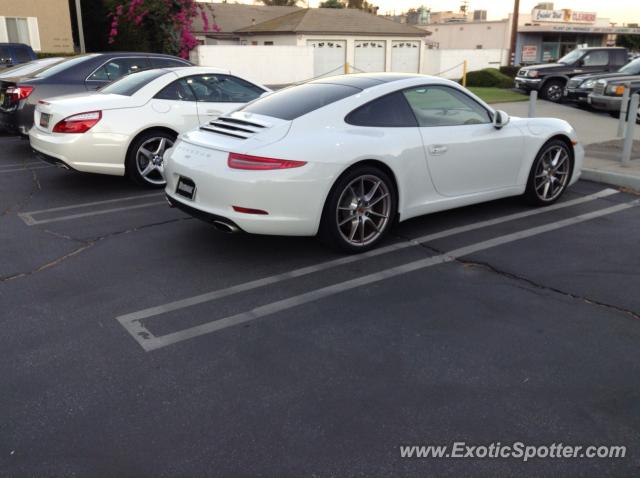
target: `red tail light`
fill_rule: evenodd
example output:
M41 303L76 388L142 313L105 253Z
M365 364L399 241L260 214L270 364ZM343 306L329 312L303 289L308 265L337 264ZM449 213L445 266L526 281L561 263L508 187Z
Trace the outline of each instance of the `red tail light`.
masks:
M13 103L17 103L21 100L26 99L33 91L35 87L29 86L16 86L12 87L8 87L5 94L9 97L9 101Z
M52 131L56 133L85 133L99 122L102 116L101 111L94 111L92 112L87 112L74 115L66 118L56 124Z
M308 163L302 161L286 160L270 158L258 157L234 153L230 153L228 159L228 166L233 169L252 170L271 170L297 168L303 166Z

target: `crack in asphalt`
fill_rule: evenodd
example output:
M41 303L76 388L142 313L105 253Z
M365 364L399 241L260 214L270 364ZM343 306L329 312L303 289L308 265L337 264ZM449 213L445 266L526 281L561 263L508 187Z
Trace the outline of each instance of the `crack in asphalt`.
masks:
M9 275L11 276L0 277L0 283L3 283L30 276L56 266L62 263L68 259L77 255L108 239L135 232L149 228L177 222L194 219L190 217L183 217L144 225L124 230L112 232L95 238L84 240L75 238L47 230L42 230L44 232L66 240L82 243L81 246L69 252L30 271Z
M559 294L572 299L581 301L588 304L610 309L624 314L636 319L640 319L640 313L617 305L604 302L550 286L539 283L529 278L500 269L486 262L470 260L469 259L455 258L453 262L456 262L465 266L472 266L482 268L493 273L509 279L525 283L537 289ZM434 254L446 254L446 251L435 248L424 243L418 243L414 239L397 234L393 234L399 239L415 243L420 247Z
M18 211L25 207L29 203L33 197L37 192L42 191L42 187L36 172L36 170L29 168L26 163L27 158L22 160L26 169L30 171L32 175L32 181L33 185L27 197L23 201L19 202L13 206L10 206L6 209L0 213L0 217L8 215L14 209Z

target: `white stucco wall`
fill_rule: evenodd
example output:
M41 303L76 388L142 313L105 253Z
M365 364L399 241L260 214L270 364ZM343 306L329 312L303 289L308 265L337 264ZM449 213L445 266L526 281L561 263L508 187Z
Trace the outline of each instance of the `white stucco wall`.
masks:
M424 60L422 65L423 73L431 75L438 75L450 79L461 79L463 72L463 68L462 63L467 59L468 65L468 71L473 71L488 68L498 68L508 63L508 50L504 49L457 49L437 50L426 50Z
M306 80L313 77L314 54L313 48L293 46L256 46L202 45L191 51L191 61L199 65L217 67L228 69L241 76L265 85L282 85Z

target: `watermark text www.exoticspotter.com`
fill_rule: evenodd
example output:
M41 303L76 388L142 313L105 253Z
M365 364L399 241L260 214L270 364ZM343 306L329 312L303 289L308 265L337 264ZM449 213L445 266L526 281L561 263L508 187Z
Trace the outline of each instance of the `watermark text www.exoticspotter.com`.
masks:
M475 445L462 442L455 442L450 445L410 445L400 446L400 454L402 458L414 458L431 459L435 458L500 459L519 459L525 462L534 459L569 459L584 458L588 459L601 458L624 458L626 454L626 446L614 445L566 445L562 443L555 443L548 445L530 445L520 442L505 444L495 442L488 445Z

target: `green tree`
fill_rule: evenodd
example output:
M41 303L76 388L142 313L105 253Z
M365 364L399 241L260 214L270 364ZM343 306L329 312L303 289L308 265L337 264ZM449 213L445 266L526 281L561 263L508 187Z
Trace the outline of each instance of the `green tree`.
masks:
M345 3L341 0L327 0L319 4L320 9L321 8L345 8Z
M640 36L636 35L618 35L616 42L617 46L625 47L631 50L640 50Z
M376 13L379 8L365 0L347 0L347 8L351 8L358 9L371 13Z
M269 6L297 6L300 0L262 0L263 4Z

